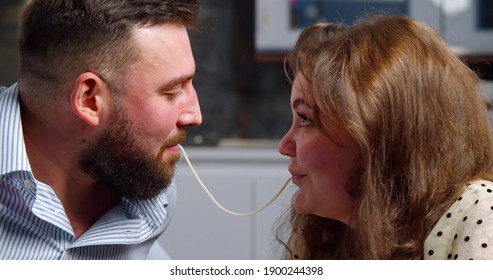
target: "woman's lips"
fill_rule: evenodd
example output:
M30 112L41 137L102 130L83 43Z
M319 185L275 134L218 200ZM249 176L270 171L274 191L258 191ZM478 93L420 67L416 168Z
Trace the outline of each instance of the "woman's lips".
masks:
M298 185L298 184L301 180L302 178L306 176L306 175L300 173L294 170L290 169L289 170L289 171L292 176L292 182L297 185Z

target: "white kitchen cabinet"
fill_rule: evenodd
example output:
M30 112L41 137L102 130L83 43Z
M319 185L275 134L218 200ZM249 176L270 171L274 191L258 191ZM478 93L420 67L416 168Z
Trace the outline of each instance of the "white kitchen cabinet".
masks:
M273 225L279 217L289 206L295 187L290 183L278 199L270 206L254 216L242 217L233 216L222 211L216 207L196 180L182 156L177 166L175 179L178 191L178 203L171 223L167 231L160 237L159 241L172 259L226 259L231 260L254 259L279 259L280 250L274 237L275 231ZM209 147L185 147L195 169L218 202L231 211L246 213L250 212L262 206L272 198L290 176L287 170L288 159L278 153L276 147L266 148L231 148Z

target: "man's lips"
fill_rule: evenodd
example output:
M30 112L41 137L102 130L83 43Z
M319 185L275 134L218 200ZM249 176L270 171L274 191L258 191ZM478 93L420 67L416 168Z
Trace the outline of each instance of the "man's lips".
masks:
M181 149L177 146L186 139L187 135L187 131L182 129L179 133L171 137L166 141L162 144L161 150L168 152L179 153Z
M179 153L180 151L179 147L177 146L179 145L175 145L173 146L168 147L167 146L166 151L170 152L174 152Z
M162 156L164 156L164 154L176 154L180 153L180 148L177 146L180 144L174 142L171 144L163 144L160 149L159 154Z

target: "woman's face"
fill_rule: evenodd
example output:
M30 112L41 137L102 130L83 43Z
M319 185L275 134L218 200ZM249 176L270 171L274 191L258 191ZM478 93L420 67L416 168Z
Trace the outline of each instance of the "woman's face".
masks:
M292 181L300 188L293 200L293 206L298 213L307 214L312 214L323 217L335 219L348 225L353 207L353 199L347 191L346 187L352 170L355 165L359 149L357 144L347 131L341 127L332 127L331 134L336 136L338 144L334 143L323 133L321 124L315 120L312 94L304 75L298 74L293 83L291 95L291 104L293 116L293 122L291 127L279 144L279 153L290 157L289 171L293 177Z

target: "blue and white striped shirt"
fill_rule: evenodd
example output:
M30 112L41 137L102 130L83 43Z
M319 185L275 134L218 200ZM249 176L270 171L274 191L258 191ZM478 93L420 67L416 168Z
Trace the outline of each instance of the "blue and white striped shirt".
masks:
M51 187L34 179L25 148L21 121L18 88L16 84L9 88L0 87L0 259L148 259L152 246L160 246L156 240L164 231L170 222L170 211L174 209L176 198L176 187L174 183L153 200L135 200L123 199L121 203L109 211L102 217L81 236L76 239L69 221L62 205Z

